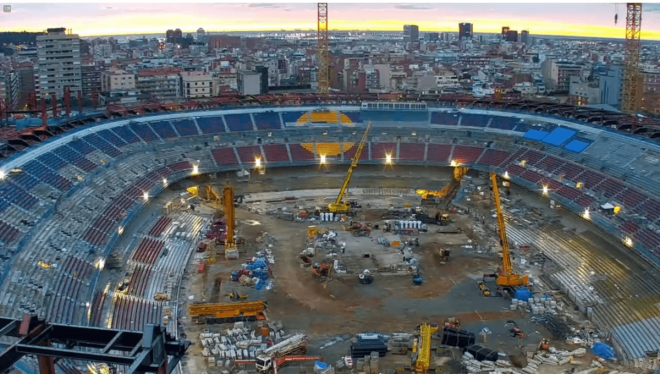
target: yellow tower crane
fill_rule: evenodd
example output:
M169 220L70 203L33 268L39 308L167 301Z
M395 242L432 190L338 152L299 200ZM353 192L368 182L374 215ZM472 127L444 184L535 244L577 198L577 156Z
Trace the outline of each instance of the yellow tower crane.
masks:
M529 280L528 275L521 276L515 273L513 267L511 260L506 233L504 218L501 206L497 180L497 176L495 173L491 173L490 175L497 214L498 225L499 229L500 240L502 248L503 266L502 270L498 275L496 279L496 283L501 286L508 287L516 287L528 284Z
M340 191L334 203L330 203L328 207L329 211L333 213L346 213L350 211L351 207L350 203L344 200L344 195L347 189L352 175L353 169L357 166L364 146L367 141L368 137L371 127L371 122L368 122L366 129L358 146L354 156L353 157L345 179Z
M234 198L233 189L227 185L223 190L223 202L225 214L226 224L225 253L225 258L238 258L238 250L236 246L236 242L234 238L235 224Z

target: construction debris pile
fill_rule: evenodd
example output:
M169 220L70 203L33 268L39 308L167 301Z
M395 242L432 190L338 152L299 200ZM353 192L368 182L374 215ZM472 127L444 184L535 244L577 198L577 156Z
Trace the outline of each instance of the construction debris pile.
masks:
M285 335L280 322L268 322L266 326L261 320L251 327L243 322L235 322L232 327L218 333L204 332L199 335L199 342L203 348L202 355L207 358L208 366L227 367L233 367L233 365L242 361L248 361L253 360L272 345L289 338L289 335Z
M585 348L579 348L572 351L559 350L552 347L550 347L546 350L531 351L527 352L527 362L523 367L517 367L510 361L502 359L501 354L494 359L486 360L478 360L474 355L467 351L463 354L461 362L470 374L485 373L497 373L528 374L545 373L544 366L562 366L577 367L586 365L588 363L577 359L584 356L587 352ZM577 374L586 374L598 372L605 372L603 364L607 360L597 357L589 363L589 368L579 371L575 370L570 372ZM607 373L614 374L626 374L623 372L611 370ZM521 366L519 360L515 364Z
M251 286L258 290L265 288L270 291L273 287L273 283L271 279L271 273L270 266L276 262L273 253L274 244L265 244L265 248L261 251L257 252L255 257L248 258L241 266L240 270L231 273L231 279L235 282L240 282L241 285L247 286ZM258 242L262 243L272 241L266 232L259 238Z

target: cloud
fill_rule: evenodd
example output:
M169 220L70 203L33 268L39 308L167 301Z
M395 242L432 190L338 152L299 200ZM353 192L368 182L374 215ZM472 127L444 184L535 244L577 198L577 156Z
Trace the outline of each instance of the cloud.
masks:
M249 7L256 8L280 8L280 5L273 3L251 3L247 6Z
M403 4L399 5L397 5L396 4L395 9L409 10L428 10L433 9L430 7L421 5L409 4Z
M105 9L114 9L111 7L105 7Z

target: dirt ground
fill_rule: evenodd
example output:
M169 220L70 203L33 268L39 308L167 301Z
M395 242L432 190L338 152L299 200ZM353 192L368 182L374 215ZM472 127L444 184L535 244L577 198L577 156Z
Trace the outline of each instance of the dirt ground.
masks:
M228 261L220 258L214 263L208 265L205 284L195 267L188 264L191 274L186 287L187 297L193 295L197 301L200 295L207 299L230 303L227 294L234 290L247 295L249 300L268 300L268 319L281 321L286 332L305 332L309 338L309 355L323 355L330 364L349 353L351 337L363 332L375 332L385 334L396 332L413 332L421 322L442 324L449 317L460 318L463 328L477 333L487 327L492 333L482 345L503 352L517 352L522 345L536 344L549 334L545 329L532 323L528 315L520 311L510 311L510 301L496 297L484 298L477 289L476 282L485 273L493 273L502 262L496 254L480 254L452 245L451 260L444 265L438 260L437 245L465 243L469 240L472 245L481 245L494 238L482 238L470 229L468 216L456 215L452 217L463 231L460 235L425 233L420 235L420 246L412 249L419 257L424 279L422 286L414 286L410 275L376 274L374 282L369 285L360 285L356 275L336 276L324 283L314 278L309 268L301 268L298 261L299 253L305 249L305 239L308 223L287 221L238 209L237 216L241 237L246 239L245 250L238 261ZM275 262L271 269L274 289L257 291L230 281L230 273L240 268L245 259L264 247L255 240L266 231L277 242L273 250ZM273 172L269 180L256 180L244 185L237 186L238 193L285 190L297 178L288 171ZM377 180L378 186L397 187L410 186L411 178L417 178L413 171L407 172L400 171L398 178ZM187 371L194 373L208 371L199 353L200 348L196 345L188 352L192 358L187 365ZM381 360L381 369L410 365L410 356L388 356ZM337 178L334 174L312 179L315 184L306 188L328 188ZM504 324L511 319L527 334L522 341L509 336L509 327ZM195 342L205 326L191 326L184 317L188 339ZM367 209L364 213L367 221L377 224L382 212ZM374 181L362 170L361 176L353 181L358 185L372 186ZM215 276L223 278L220 290L212 294ZM346 242L352 239L340 232ZM432 346L438 346L441 342L435 339ZM435 180L435 184L442 186L442 182ZM378 169L374 177L380 177Z

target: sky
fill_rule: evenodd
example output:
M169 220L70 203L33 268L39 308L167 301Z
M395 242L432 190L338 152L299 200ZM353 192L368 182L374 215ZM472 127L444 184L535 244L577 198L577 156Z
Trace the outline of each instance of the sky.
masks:
M166 4L89 3L85 4L12 4L11 13L0 13L0 31L41 31L53 27L64 27L81 36L164 33L168 29L181 28L184 33L195 32L200 26L208 31L244 31L287 30L316 28L317 3L240 3L208 4L192 3ZM568 4L564 3L546 4L495 4L447 4L409 3L379 4L371 3L359 4L329 3L329 29L350 30L402 30L403 24L418 24L421 32L430 31L457 31L458 22L473 22L475 33L498 33L502 26L509 26L514 30L529 30L530 34L625 38L625 4L619 4L619 23L614 25L615 4ZM643 4L642 39L651 40L660 40L660 4Z

